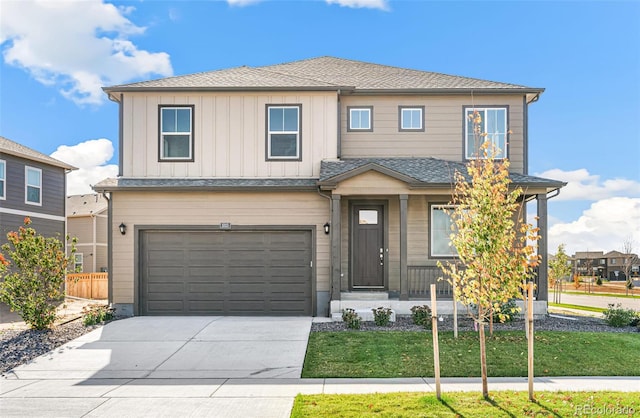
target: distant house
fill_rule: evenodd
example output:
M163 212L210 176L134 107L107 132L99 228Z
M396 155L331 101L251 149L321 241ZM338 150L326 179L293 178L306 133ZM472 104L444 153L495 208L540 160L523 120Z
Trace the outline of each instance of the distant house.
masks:
M108 202L101 194L78 195L68 196L66 205L67 229L68 236L77 238L75 258L75 271L84 273L103 272L107 271L107 226L108 218L107 214Z
M10 140L0 136L0 244L6 242L6 233L18 229L23 223L25 217L30 217L33 226L41 235L64 238L65 232L65 216L66 174L77 168Z
M582 252L577 252L572 256L574 273L582 276L594 276L605 277L606 271L607 261L603 251L586 251Z
M626 280L625 267L627 267L628 263L632 263L630 271L632 275L638 272L638 256L635 254L627 254L614 250L603 255L607 261L606 277L610 280Z

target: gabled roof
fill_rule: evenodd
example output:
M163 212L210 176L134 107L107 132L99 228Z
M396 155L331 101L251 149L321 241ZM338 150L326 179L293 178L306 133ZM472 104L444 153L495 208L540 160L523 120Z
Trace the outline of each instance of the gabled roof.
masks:
M0 153L3 153L38 162L70 170L76 170L77 168L39 152L13 141L1 136L0 137Z
M327 187L331 187L342 181L367 171L374 170L406 182L412 187L445 187L450 188L454 183L454 175L456 171L466 175L467 171L465 163L444 160L433 158L350 158L337 161L321 161L319 185ZM514 185L524 187L541 187L553 190L563 187L566 183L534 176L525 175L517 173L510 173L510 178Z
M239 67L115 86L103 88L108 93L135 91L193 90L206 91L245 90L340 90L346 93L460 93L472 92L513 93L531 93L532 97L544 91L544 89L478 79L410 69L325 56L275 65L256 67Z
M98 214L108 209L108 201L100 194L87 194L85 195L76 195L68 196L66 202L66 217L73 217L86 216Z

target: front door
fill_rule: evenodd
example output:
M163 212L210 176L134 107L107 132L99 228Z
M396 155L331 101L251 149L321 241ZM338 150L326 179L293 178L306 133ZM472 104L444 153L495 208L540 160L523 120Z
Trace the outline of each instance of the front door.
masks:
M353 205L352 210L352 288L384 288L384 266L385 260L384 237L384 205Z

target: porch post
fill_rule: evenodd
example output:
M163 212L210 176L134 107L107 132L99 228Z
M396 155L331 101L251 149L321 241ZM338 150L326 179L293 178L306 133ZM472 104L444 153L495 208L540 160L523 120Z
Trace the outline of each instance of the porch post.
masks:
M341 196L333 194L331 196L331 300L341 300Z
M547 201L547 194L539 194L536 196L537 202L537 212L538 220L537 222L541 237L538 241L538 253L540 256L540 265L538 271L538 291L537 300L541 300L548 301L548 224Z
M409 300L408 278L407 255L407 215L408 211L407 207L408 199L408 195L404 194L399 196L400 206L400 300Z

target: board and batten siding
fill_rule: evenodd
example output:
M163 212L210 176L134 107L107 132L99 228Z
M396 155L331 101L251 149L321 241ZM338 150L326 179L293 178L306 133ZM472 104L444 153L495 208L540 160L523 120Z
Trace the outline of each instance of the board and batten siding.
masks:
M113 210L113 271L111 275L113 279L113 303L128 304L134 303L134 280L135 268L134 229L136 225L154 225L217 226L222 222L230 222L232 226L286 226L290 225L305 226L316 225L315 255L316 291L329 291L330 253L330 236L323 233L323 225L329 218L329 201L316 193L294 192L206 192L119 192L113 194L112 206ZM124 222L127 226L127 235L121 235L118 229L119 222Z
M524 169L524 140L523 99L521 95L478 95L474 97L460 95L440 96L353 96L341 97L341 158L371 157L431 157L454 161L462 161L464 157L464 141L463 106L508 106L508 127L512 132L509 138L508 154L511 164L511 171L523 173ZM424 132L399 132L399 106L413 106L424 106ZM373 131L360 132L348 131L348 107L373 106Z
M195 93L191 95L183 93L125 93L123 103L123 155L122 168L124 177L252 178L319 177L320 160L337 157L337 97L335 92L325 93L304 92L280 93L233 93ZM194 162L158 162L159 138L159 105L194 105ZM266 161L266 106L267 105L301 104L301 161Z

